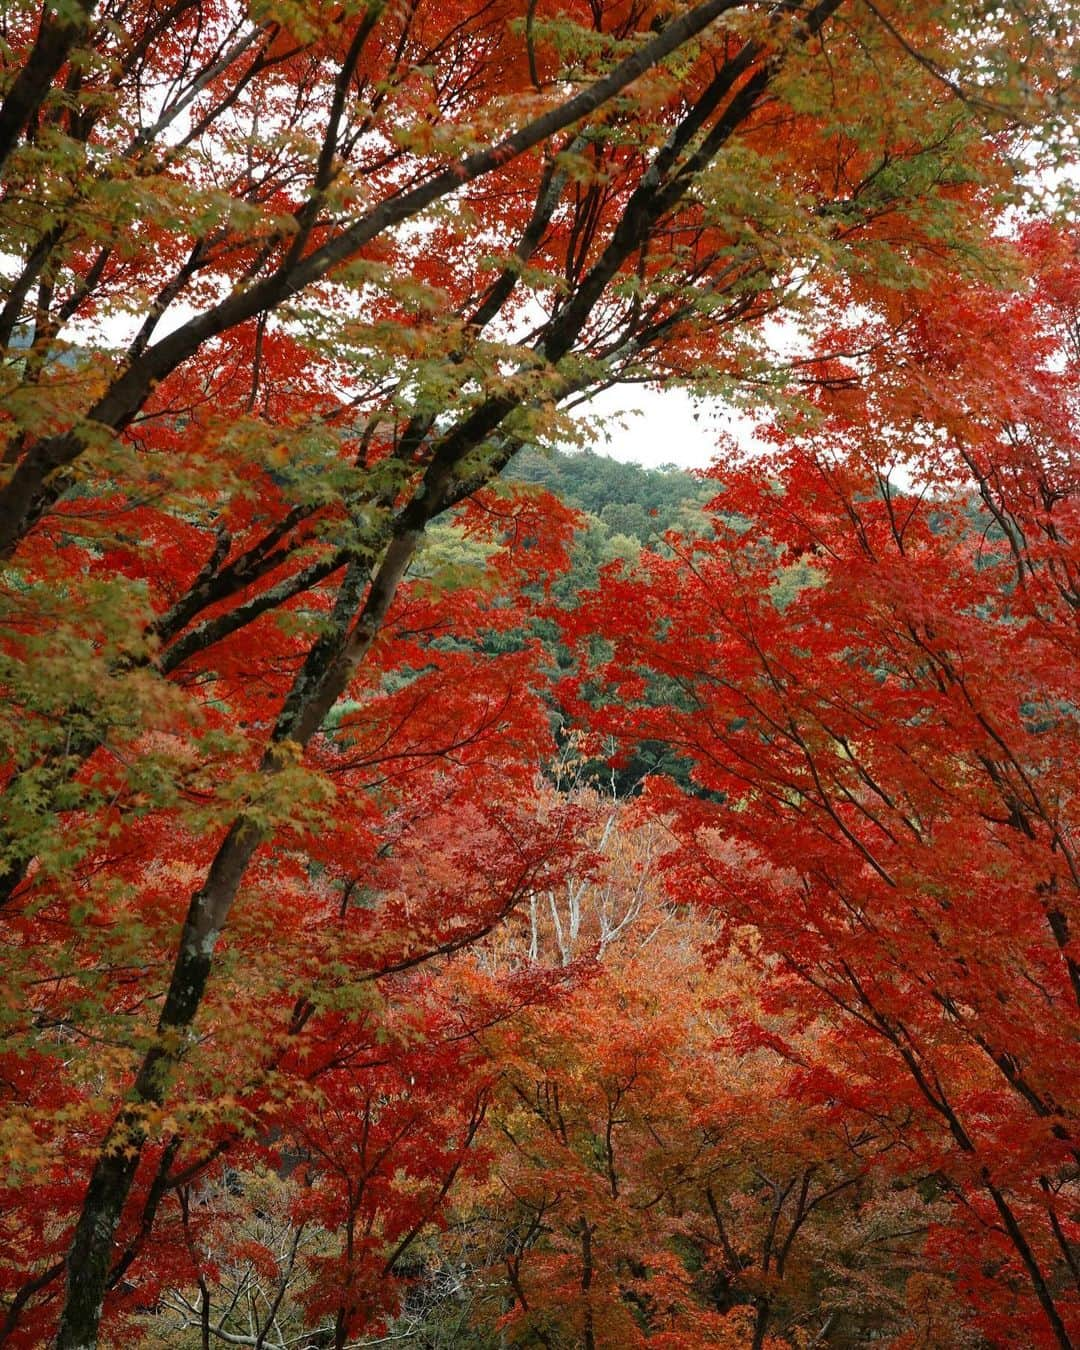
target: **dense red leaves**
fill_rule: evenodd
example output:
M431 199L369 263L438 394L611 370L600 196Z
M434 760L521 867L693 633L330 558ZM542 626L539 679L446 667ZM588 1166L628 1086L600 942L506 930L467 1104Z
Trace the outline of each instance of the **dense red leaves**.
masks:
M920 1324L904 1307L904 1292L923 1283L948 1296L938 1312L943 1333L964 1334L964 1309L923 1251L925 1229L945 1208L918 1191L909 1156L884 1124L853 1120L823 1095L807 1063L830 1053L827 1023L800 1027L792 1015L769 1016L774 1035L761 1035L761 967L732 951L707 964L701 951L717 933L712 915L692 914L665 897L661 870L652 867L634 882L634 862L659 862L671 839L656 823L633 829L626 809L609 804L595 824L601 848L590 876L571 874L508 929L495 950L503 963L528 954L541 963L599 950L602 962L561 1002L504 1023L483 1039L500 1071L488 1113L492 1179L458 1196L441 1252L449 1271L480 1267L470 1282L470 1324L481 1332L496 1318L510 1342L680 1347L788 1345L829 1333L849 1344L906 1332L918 1343ZM613 911L620 931L604 945L603 934Z
M38 870L27 878L33 903L15 905L6 920L13 1039L28 1033L13 1002L18 989L42 1051L5 1056L6 1150L16 1181L3 1194L5 1293L29 1292L14 1343L38 1344L55 1318L55 1272L39 1294L28 1286L60 1258L96 1150L128 1071L131 1051L150 1033L184 904L221 840L220 801L279 820L277 836L254 859L221 955L220 975L201 1015L198 1049L181 1067L172 1106L148 1118L150 1139L117 1240L120 1260L105 1315L128 1328L167 1291L195 1281L202 1264L247 1259L233 1244L235 1212L220 1216L212 1194L224 1157L231 1169L309 1167L299 1224L319 1224L326 1248L290 1295L312 1320L371 1326L397 1306L396 1260L439 1214L450 1181L484 1164L473 1138L482 1121L491 1069L476 1058L475 1032L546 996L560 980L484 981L468 970L424 976L484 937L579 850L582 823L572 803L538 802L538 767L552 752L538 646L524 638L490 655L483 644L525 627L546 602L526 595L559 562L573 518L561 508L500 495L473 506L467 547L450 534L403 587L380 640L379 664L362 668L341 710L307 759L268 784L257 772L261 743L311 638L272 615L207 661L188 663L176 677L188 690L189 737L162 705L162 728L145 728L120 762L110 746L95 750L71 784L70 838L89 851L67 884L48 886ZM170 1182L146 1261L144 1224L162 1157ZM70 1043L97 1048L68 1059ZM318 613L309 594L303 619ZM162 775L174 785L163 802Z
M762 463L724 476L714 539L680 547L633 579L610 576L594 605L577 616L578 632L604 632L612 657L596 671L607 700L594 720L607 732L669 741L689 761L696 790L686 794L657 783L650 796L681 842L670 864L671 891L750 928L770 986L767 1006L838 1021L826 1066L802 1079L799 1098L839 1103L855 1119L889 1123L929 1173L940 1175L957 1202L956 1231L942 1237L992 1340L1006 1323L1050 1345L1075 1332L1080 1313L1073 1284L1079 977L1075 771L1080 743L1075 713L1077 532L1076 271L1035 238L1036 277L1025 294L1003 299L988 291L921 302L867 388L820 395L821 427ZM906 490L886 478L894 444L918 482ZM783 1044L744 1032L738 1044Z
M1027 238L1039 288L934 299L986 231L985 194L1013 170L957 93L1022 52L1026 112L1049 19L975 51L967 5L740 6L594 109L471 173L476 156L680 23L685 8L636 0L251 6L145 3L5 11L0 112L5 585L2 656L3 1152L0 1279L16 1344L47 1340L60 1310L60 1265L81 1206L109 1270L108 1335L134 1340L155 1308L191 1318L256 1277L337 1347L396 1312L420 1236L443 1221L453 1188L481 1190L496 1118L514 1146L523 1223L564 1183L545 1245L522 1243L495 1321L511 1337L557 1322L581 1344L763 1344L784 1272L758 1207L795 1175L849 1185L839 1140L869 1119L888 1179L922 1169L984 1224L971 1238L949 1226L934 1237L990 1330L1004 1316L1035 1337L1064 1296L1075 1084L1073 857L1075 506L1075 259L1049 231ZM769 315L810 283L843 320L803 365L821 434L724 485L716 540L677 545L635 577L613 572L566 628L611 643L605 732L667 741L692 766L695 791L649 790L678 844L663 864L679 901L698 900L739 943L763 987L712 1028L702 1006L709 977L685 952L579 980L637 920L652 854L606 882L588 950L569 915L549 970L536 941L501 968L508 918L599 876L612 816L539 786L553 758L549 584L567 559L574 514L547 497L491 487L517 447L568 433L557 405L588 388L676 373L715 386L761 378ZM531 1103L519 1148L507 1092L568 1067L572 1118L559 1138ZM714 1210L672 1178L725 1135L742 1171ZM881 445L918 446L924 499L883 490ZM107 1215L87 1182L129 1163ZM662 985L690 971L696 997L664 1009ZM792 1336L812 1325L811 1303L788 1291ZM779 1158L784 1182L746 1180ZM783 1197L792 1246L805 1217ZM87 1273L74 1258L69 1305Z

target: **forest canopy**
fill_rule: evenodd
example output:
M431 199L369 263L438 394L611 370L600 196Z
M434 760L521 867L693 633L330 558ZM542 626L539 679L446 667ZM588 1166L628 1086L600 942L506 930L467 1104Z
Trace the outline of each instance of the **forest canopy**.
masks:
M488 1348L1074 1347L1080 1340L1080 971L1076 784L1080 271L1074 215L1078 5L921 0L8 0L0 25L0 1345L348 1348L389 1343ZM754 417L760 451L723 444L707 473L645 472L590 453L589 397L636 384L679 388Z

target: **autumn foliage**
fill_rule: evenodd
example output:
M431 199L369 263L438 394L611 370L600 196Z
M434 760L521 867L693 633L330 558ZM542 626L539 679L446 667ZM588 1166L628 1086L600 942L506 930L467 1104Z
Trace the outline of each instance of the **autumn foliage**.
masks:
M830 358L813 426L766 462L724 475L715 535L650 563L640 577L610 579L582 626L606 633L612 658L597 669L607 695L601 721L615 735L666 738L691 762L696 793L677 793L659 782L649 796L679 842L668 863L677 893L723 915L731 941L760 963L766 1006L737 1033L746 1047L765 1046L804 1068L798 1094L885 1130L922 1165L956 1210L953 1229L937 1236L961 1285L977 1302L987 1337L1006 1325L1038 1338L1047 1318L1063 1342L1075 1336L1075 1052L1080 1004L1076 927L1076 421L1076 261L1059 240L1034 231L1026 243L1041 273L1022 296L983 291L914 305L867 403L865 381L845 378L845 362ZM812 1055L774 1017L832 1029ZM677 697L655 702L641 672L661 673ZM825 334L826 344L870 340L869 325ZM904 490L890 476L899 467L919 476Z
M423 1344L572 1347L1073 1345L1080 1337L1078 1274L1076 716L1078 282L1075 238L1043 191L1068 189L1075 7L917 3L388 2L15 1L0 15L0 1342L15 1346ZM716 465L712 506L638 555L630 540L585 594L561 589L583 521L566 501L503 476L520 451L589 440L580 401L618 383L681 383L751 408L770 453Z

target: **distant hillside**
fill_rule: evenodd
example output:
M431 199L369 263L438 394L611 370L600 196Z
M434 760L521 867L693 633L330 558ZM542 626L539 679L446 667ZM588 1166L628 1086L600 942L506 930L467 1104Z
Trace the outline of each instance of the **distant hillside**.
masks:
M715 485L704 483L671 464L654 470L622 462L591 451L547 454L531 448L518 453L505 472L508 478L541 485L571 505L596 518L608 536L626 536L644 546L673 527L691 528L700 509L716 492Z

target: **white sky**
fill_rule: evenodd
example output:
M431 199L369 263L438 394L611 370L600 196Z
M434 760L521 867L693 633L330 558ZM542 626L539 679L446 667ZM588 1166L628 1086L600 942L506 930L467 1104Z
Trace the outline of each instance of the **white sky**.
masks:
M751 419L733 412L716 399L693 399L684 389L652 390L637 386L624 386L605 391L580 410L579 416L605 419L607 439L601 434L591 438L593 450L619 460L635 462L651 469L669 463L685 469L705 468L718 457L725 457L724 438L734 436L743 448L752 448L755 444Z

